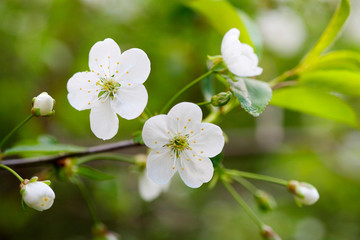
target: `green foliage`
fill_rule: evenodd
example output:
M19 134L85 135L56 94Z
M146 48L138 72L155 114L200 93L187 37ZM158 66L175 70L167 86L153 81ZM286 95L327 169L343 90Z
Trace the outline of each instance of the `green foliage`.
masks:
M290 87L288 88L284 88L274 91L273 97L270 103L277 106L301 112L329 119L349 125L353 127L358 127L358 120L357 116L352 108L345 102L339 98L333 95L326 92L320 91L316 89L304 87Z
M109 180L114 179L114 176L111 175L100 171L94 168L88 166L82 165L80 166L76 166L75 170L74 172L79 175L95 180L100 181Z
M243 12L239 11L233 6L225 0L196 0L188 2L188 6L189 6L196 11L206 17L209 23L223 36L229 29L233 28L237 28L241 31L240 38L241 42L246 43L256 48L256 52L260 52L261 44L260 38L257 30L255 30L255 26L252 22L250 18Z
M336 38L339 32L344 24L350 13L350 4L349 0L341 0L341 2L338 7L331 20L327 27L313 49L309 52L303 61L303 63L308 63L317 58L331 45Z
M84 151L86 148L78 146L62 144L42 144L40 145L19 145L8 149L4 152L4 156L14 155L18 155L22 156L30 154L44 154L44 155L48 154L67 153L71 153L75 152Z
M218 166L219 166L223 159L223 153L221 153L216 156L212 158L209 159L212 161L214 168Z
M233 93L240 103L243 109L255 117L259 116L264 110L268 104L271 99L272 95L272 90L268 83L252 79L242 78L235 77L236 82L229 78L227 80Z
M329 69L339 69L353 71L360 71L360 53L352 51L344 50L340 51L337 51L331 52L325 55L321 56L318 60L314 62L310 65L306 67L305 72L312 71Z
M321 88L345 94L360 97L360 73L343 70L321 70L319 71L314 71L302 74L299 79L300 83L307 85L311 87Z

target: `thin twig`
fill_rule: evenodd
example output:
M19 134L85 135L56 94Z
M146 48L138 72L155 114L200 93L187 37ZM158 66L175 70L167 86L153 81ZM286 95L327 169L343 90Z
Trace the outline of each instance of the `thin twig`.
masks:
M91 147L83 151L68 153L60 154L56 155L39 157L29 158L10 159L1 161L1 164L8 166L22 166L20 167L31 165L33 166L48 163L48 164L57 162L59 160L66 158L82 156L88 155L96 153L106 152L128 148L137 146L141 146L141 144L136 143L132 140L127 140L114 143L99 145Z

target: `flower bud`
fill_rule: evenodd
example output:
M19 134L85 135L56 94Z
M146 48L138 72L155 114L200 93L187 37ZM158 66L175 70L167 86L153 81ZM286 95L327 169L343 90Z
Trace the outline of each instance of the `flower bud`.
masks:
M254 196L254 197L259 209L264 212L268 212L273 210L276 206L276 203L274 198L270 195L264 191L260 190L258 190Z
M227 104L230 100L232 96L232 94L229 90L228 92L222 92L217 94L213 96L212 96L211 100L211 104L214 106L223 106Z
M50 181L46 181L42 182L37 181L37 177L35 177L29 180L25 180L21 185L21 189L20 192L22 196L23 200L27 206L39 211L41 211L49 209L53 204L55 198L55 194L53 190L49 187Z
M307 205L311 205L315 203L319 198L319 194L316 188L310 184L304 182L300 182L293 180L288 182L288 187L287 185L289 191L295 196L296 201L302 204Z
M262 231L261 234L263 237L263 239L268 240L281 240L281 237L275 232L273 230L270 226L266 226L266 225L262 227Z
M46 92L42 92L42 93L37 96L38 97L33 98L33 103L32 112L34 116L48 116L53 115L55 111L53 109L54 103L55 105L55 100Z

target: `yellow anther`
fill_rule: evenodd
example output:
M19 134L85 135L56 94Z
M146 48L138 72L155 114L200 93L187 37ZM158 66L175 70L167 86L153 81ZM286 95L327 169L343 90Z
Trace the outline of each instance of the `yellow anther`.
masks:
M90 80L87 81L90 82Z
M110 56L107 57L110 58Z
M130 82L128 85L129 86L131 86Z
M188 119L188 121L191 121L191 119Z
M119 64L119 62L116 63Z
M101 103L104 103L104 101L101 101Z
M170 134L170 131L168 131L168 134Z
M190 132L193 133L193 131Z
M193 143L196 143L196 141L193 141Z
M98 61L97 57L96 59L95 57L95 61Z
M175 169L175 166L173 166L172 169Z
M104 75L107 76L107 74Z
M195 154L193 154L193 157L195 157Z
M90 105L90 102L88 102L88 105Z
M79 89L82 90L82 88Z
M205 128L201 128L202 132L204 129Z
M42 207L44 207L44 204L41 204Z
M99 73L96 74L99 75Z
M192 148L190 148L190 151L192 151Z
M179 117L177 117L177 120L179 120Z
M128 70L126 73L127 74L129 74Z
M95 90L98 91L98 89Z
M182 170L184 170L184 167L182 167Z
M90 91L87 92L90 93Z
M116 73L118 73L118 70L116 70Z
M187 158L186 160L189 161L191 159Z
M102 67L102 65L99 66Z
M47 197L46 199L45 197L44 201L48 201Z
M156 151L157 154L159 154L159 151Z
M184 126L184 130L185 129L188 127Z
M201 157L200 159L199 157L199 161L202 161Z
M202 150L201 153L204 153Z
M155 144L157 144L157 141L155 141Z
M173 157L173 154L169 155L172 157Z
M94 72L94 70L90 71L93 72Z

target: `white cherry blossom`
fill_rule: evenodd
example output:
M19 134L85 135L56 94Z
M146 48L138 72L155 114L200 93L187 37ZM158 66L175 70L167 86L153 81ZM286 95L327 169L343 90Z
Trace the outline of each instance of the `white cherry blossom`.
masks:
M155 183L150 179L149 178L145 172L144 172L140 175L139 182L139 186L138 184L139 190L139 192L142 199L149 202L155 199L163 192L167 191L169 186L169 184L170 182L166 184L159 184Z
M33 106L32 110L34 115L37 116L48 116L53 114L54 112L53 108L54 106L55 100L46 92L42 92L42 93L38 95L39 96L33 98Z
M316 188L312 185L308 183L295 181L296 180L293 180L289 182L288 187L289 191L292 192L295 197L296 200L301 203L305 205L311 205L318 201L319 197L319 194Z
M167 115L157 115L147 120L144 125L142 135L145 145L152 149L148 157L146 169L148 177L154 182L158 184L167 184L177 170L181 178L187 186L194 188L198 188L204 183L210 181L213 175L214 169L211 160L208 158L214 157L222 151L224 144L224 138L222 130L216 125L209 123L201 123L202 117L202 112L199 106L195 104L186 102L182 102L174 106Z
M148 95L146 89L143 84L149 76L150 70L150 62L145 52L140 49L133 48L121 53L120 49L114 40L108 38L93 45L89 54L89 65L90 71L75 73L69 80L67 84L69 102L74 108L80 111L82 110L91 109L90 116L90 121L91 129L96 136L104 140L110 139L115 136L118 130L119 121L117 115L129 120L138 117L143 111L146 106L148 99Z
M54 192L46 183L37 181L31 182L31 181L21 187L21 192L23 200L26 204L28 206L36 210L41 211L49 209L53 204L55 198L55 194Z
M253 48L249 44L241 43L239 39L240 35L240 31L236 28L232 28L225 34L222 40L221 49L222 57L230 72L238 76L243 77L249 77L256 76L262 74L263 69L257 66L259 61L257 56L254 52Z

